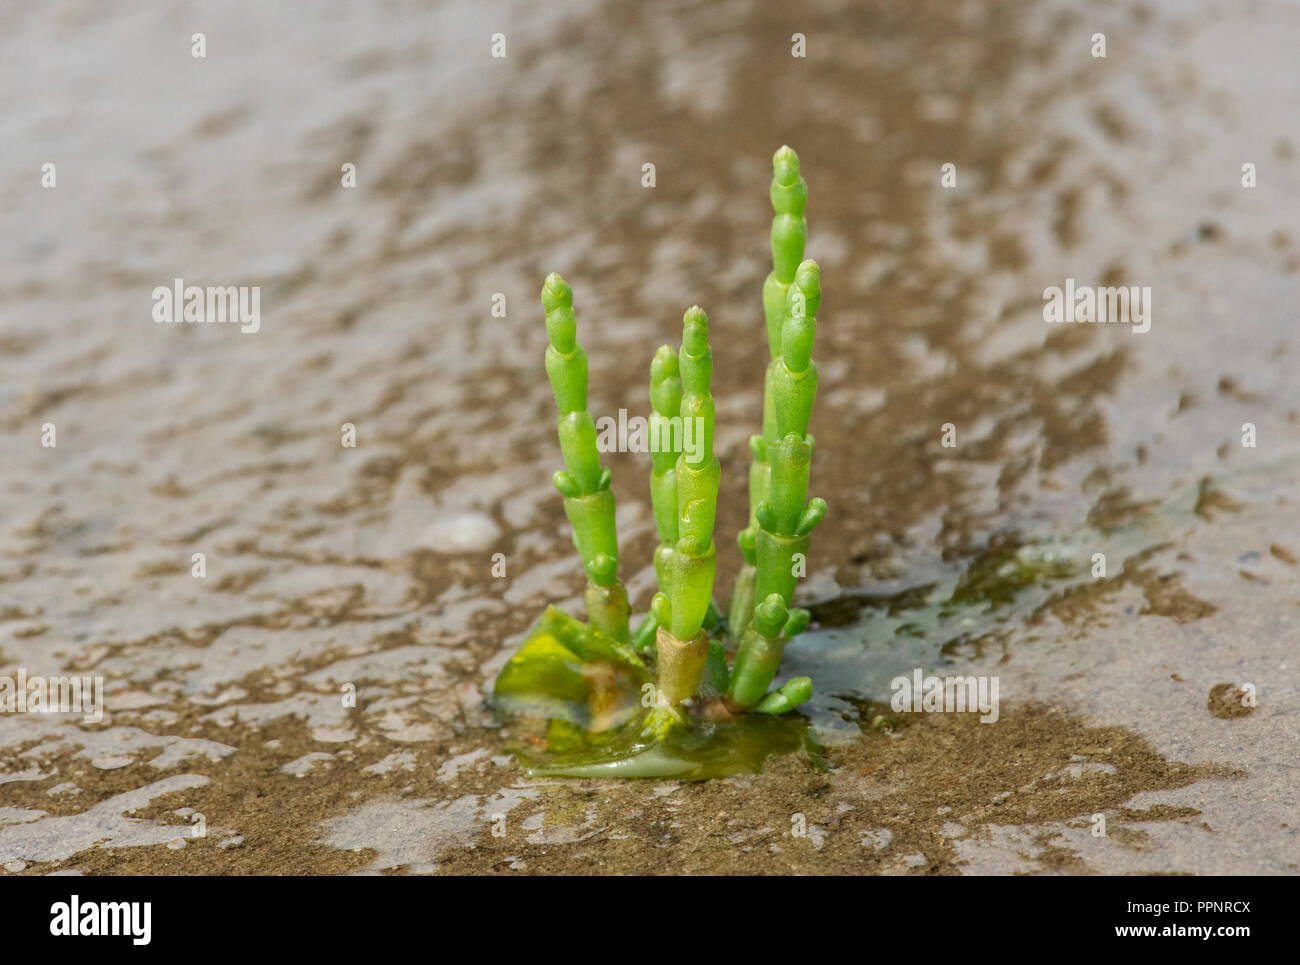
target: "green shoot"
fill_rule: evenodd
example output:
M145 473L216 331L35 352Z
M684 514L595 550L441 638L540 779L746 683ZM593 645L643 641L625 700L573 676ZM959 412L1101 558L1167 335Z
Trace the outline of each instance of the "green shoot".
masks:
M609 470L600 466L593 418L587 408L587 357L577 340L571 288L554 272L545 281L541 294L549 343L545 363L558 409L558 434L566 469L555 473L554 484L564 497L564 508L574 530L574 542L583 561L589 582L585 596L591 626L619 641L628 641L628 604L626 591L618 578L618 550L615 523L615 503Z
M554 476L586 574L586 625L550 607L497 679L496 705L510 712L539 714L549 720L546 745L558 752L577 747L605 748L606 760L561 766L555 774L652 776L678 773L688 765L665 748L703 740L692 720L720 721L739 714L783 715L811 697L811 680L798 676L772 691L788 644L809 626L809 613L792 607L799 578L805 574L812 532L827 514L826 501L808 496L814 440L808 430L819 380L812 357L821 295L818 265L804 258L806 188L795 152L784 146L773 157L771 246L774 265L761 292L771 361L765 369L762 432L750 439L749 521L738 540L744 559L724 621L713 601L717 556L714 534L722 467L714 451L713 359L706 313L695 305L684 313L680 351L662 345L651 360L649 386L650 494L658 540L653 559L658 591L635 633L629 635L628 597L618 575L619 558L610 470L600 464L594 421L587 407L588 364L577 334L572 291L558 274L548 275L541 293L548 339L545 364L555 398L564 468ZM723 630L736 651L730 666ZM629 736L625 725L640 718L639 729Z
M774 155L770 196L774 214L771 229L773 269L764 282L762 297L771 360L775 362L782 355L782 336L788 294L804 255L807 227L804 214L807 198L807 186L801 175L798 157L789 146L782 146ZM755 602L757 509L767 497L770 477L767 446L775 440L758 435L750 439L752 459L749 478L749 519L747 528L737 536L744 561L736 581L728 609L728 625L732 639L739 640L750 621ZM768 423L774 402L771 391L765 385L764 424Z
M721 468L713 451L714 405L710 391L712 375L712 354L708 342L708 322L704 311L696 306L685 312L679 366L683 393L680 408L684 440L689 433L694 443L677 457L675 470L678 502L677 541L665 558L664 572L668 589L657 594L651 608L658 623L659 702L674 707L694 695L704 669L709 638L702 628L710 606L716 566L716 552L713 535Z

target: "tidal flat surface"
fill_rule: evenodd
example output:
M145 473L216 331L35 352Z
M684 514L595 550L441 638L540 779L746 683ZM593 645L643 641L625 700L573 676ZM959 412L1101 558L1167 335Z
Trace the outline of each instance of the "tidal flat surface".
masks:
M102 676L105 715L0 714L0 873L1272 873L1300 871L1300 512L1296 310L1300 270L1298 8L1282 2L720 4L502 3L147 6L62 0L0 12L0 571L0 673ZM720 454L719 586L731 585L767 351L762 325L772 151L785 142L797 149L810 190L808 251L822 269L812 493L830 502L802 591L817 623L789 652L788 672L811 674L818 694L806 710L821 753L770 759L762 773L702 783L528 780L509 751L511 732L484 703L485 688L548 602L581 612L582 576L551 475L559 465L537 290L555 269L572 284L595 414L643 413L652 351L679 338L682 309L699 302L711 315ZM654 589L647 456L611 454L624 576L642 611ZM185 284L261 286L261 329L154 323L152 289ZM998 676L1000 715L896 713L889 682L915 670ZM1042 290L1066 284L1150 286L1152 326L1044 323ZM807 58L791 57L793 32L806 34ZM191 34L202 30L208 56L191 57ZM489 55L496 31L507 34L507 57ZM1238 713L1248 683L1258 706Z

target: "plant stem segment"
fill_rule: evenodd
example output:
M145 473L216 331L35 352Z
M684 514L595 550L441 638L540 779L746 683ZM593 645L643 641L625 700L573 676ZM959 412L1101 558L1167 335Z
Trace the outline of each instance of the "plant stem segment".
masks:
M782 356L773 360L767 371L763 444L769 467L768 494L754 512L758 526L755 535L755 598L764 599L776 592L790 607L798 577L805 574L810 531L826 516L825 500L806 498L813 442L807 428L817 388L817 368L810 358L816 331L815 313L820 303L819 271L814 261L802 262L788 291L785 321L782 330Z
M788 294L804 254L807 230L804 214L807 198L807 185L801 175L798 157L789 146L782 146L774 155L770 196L774 214L771 229L773 268L763 284L763 305L771 359L775 362L782 354L782 332ZM757 435L751 438L752 461L749 478L749 519L747 528L739 534L738 541L744 560L736 581L728 609L728 626L733 638L740 638L751 620L755 600L757 509L768 496L770 471L766 449L772 439ZM764 425L774 421L774 400L771 387L765 384Z
M779 669L786 643L805 629L809 621L807 610L788 609L780 594L772 593L755 609L753 623L744 633L737 653L729 687L729 696L733 704L743 709L750 709L760 703L767 693L767 689Z
M713 537L721 465L713 452L714 404L710 393L712 357L708 342L707 317L701 308L693 307L685 313L679 366L683 389L680 411L684 429L688 426L695 442L678 457L675 470L678 494L678 538L665 568L668 579L668 621L661 620L679 640L691 640L698 634L709 611L716 564L716 550Z
M661 625L657 632L657 665L656 670L659 705L668 708L676 708L684 701L695 695L703 678L709 651L709 639L703 629L691 640L683 640L676 637Z
M716 549L713 538L721 466L713 452L714 404L711 396L712 356L709 348L707 315L696 305L685 312L679 366L683 392L680 408L684 434L689 433L693 442L678 456L675 469L677 485L677 540L665 561L666 589L655 596L651 611L658 624L660 695L673 706L693 694L700 680L673 669L683 660L678 651L687 646L693 653L702 639L698 668L701 673L707 651L707 635L701 631L709 612L716 565ZM666 684L664 673L672 677Z
M620 641L628 641L628 608L626 591L618 579L618 552L615 522L615 500L610 487L610 471L600 466L593 418L587 408L587 356L577 340L571 288L554 272L545 281L541 294L549 343L545 363L557 405L559 439L566 469L555 473L554 484L564 497L565 510L574 531L573 540L583 561L589 581L587 592L588 617L592 627Z
M769 189L774 215L771 228L771 244L773 268L763 285L763 303L771 357L776 358L781 353L781 332L788 289L795 276L796 269L803 258L807 233L807 223L804 215L807 199L807 185L801 175L798 157L790 147L782 146L773 156L773 178Z
M654 566L659 592L666 592L669 585L671 564L679 530L676 463L682 452L684 424L680 412L683 392L677 354L669 345L663 345L655 354L650 371L650 398L652 407L649 422L652 467L650 485L653 511L660 542L654 553ZM640 649L650 647L658 624L652 613L638 631L635 642Z

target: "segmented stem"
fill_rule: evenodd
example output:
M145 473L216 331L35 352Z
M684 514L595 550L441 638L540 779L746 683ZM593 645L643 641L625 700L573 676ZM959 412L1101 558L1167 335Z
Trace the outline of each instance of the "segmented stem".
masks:
M548 275L541 292L548 338L545 363L558 409L558 435L566 469L556 472L553 482L564 497L565 510L574 530L573 538L590 582L585 594L591 626L623 642L628 639L628 611L626 591L618 579L618 554L614 497L610 487L610 471L600 465L594 421L587 407L587 356L577 340L571 289L557 273Z
M788 609L780 594L772 593L756 607L752 624L744 633L737 654L730 682L729 697L736 706L743 709L753 708L767 695L767 688L779 669L786 643L804 630L809 622L808 610Z
M763 305L771 359L775 362L782 353L782 332L788 295L804 253L808 225L804 216L807 198L807 185L800 173L799 158L789 146L782 146L774 155L770 196L774 214L771 227L772 268L763 285ZM750 438L752 459L749 477L749 518L747 528L737 536L744 561L737 578L728 609L728 626L733 638L739 638L751 620L755 599L757 519L757 508L768 496L770 473L766 448L771 441L766 433ZM768 414L775 411L771 389L765 383L764 406L764 425L776 421Z
M755 510L757 529L755 533L755 597L762 600L777 592L789 607L798 578L805 569L810 533L826 514L826 503L820 499L807 500L809 472L814 440L807 430L818 383L817 368L811 357L816 330L816 313L820 304L819 270L815 262L805 260L799 267L787 295L786 317L782 329L782 355L771 363L767 371L763 446L769 465L768 494Z
M649 425L652 466L650 487L654 516L661 543L655 553L655 568L660 591L666 588L667 564L678 538L678 491L676 475L676 463L683 450L683 421L680 412L683 392L677 354L669 345L663 345L656 353L651 365L650 380L650 397L652 408Z
M781 333L788 288L794 278L797 267L803 258L807 233L807 224L804 214L807 198L807 186L801 175L798 157L789 146L782 146L773 156L773 176L770 193L774 216L771 228L771 244L773 267L763 286L763 300L771 357L775 358L781 354Z
M721 465L713 452L715 412L711 394L712 356L708 341L708 321L704 311L695 305L684 314L679 369L683 392L680 407L684 444L675 467L678 495L677 540L666 566L667 589L656 595L652 610L659 624L658 647L661 665L681 663L681 646L689 645L689 669L703 671L704 663L700 643L702 627L709 610L716 567L716 550L713 537ZM668 699L679 700L685 686L681 673L674 672L673 692Z

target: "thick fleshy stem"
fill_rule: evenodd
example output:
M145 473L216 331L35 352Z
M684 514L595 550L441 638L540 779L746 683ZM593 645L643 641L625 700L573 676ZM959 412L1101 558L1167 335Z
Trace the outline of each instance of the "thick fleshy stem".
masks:
M807 197L807 185L801 175L798 157L790 147L782 146L774 155L770 196L774 214L771 229L773 268L763 284L763 306L771 359L775 362L782 353L782 332L788 295L804 253L807 229L804 213ZM757 434L750 441L752 457L749 479L749 518L747 528L739 534L738 541L744 561L736 579L728 609L728 629L734 639L739 639L750 622L755 601L757 508L767 498L770 474L765 447L771 441ZM766 415L773 405L770 387L765 384L764 411Z
M798 577L805 570L810 533L824 517L827 507L822 499L807 500L808 480L814 440L807 430L817 388L817 368L811 357L816 330L816 312L820 304L819 272L815 261L802 262L788 293L786 315L782 331L782 355L769 366L766 382L763 446L769 467L768 494L755 510L757 529L754 536L756 574L755 599L765 599L775 591L791 606Z
M814 346L821 295L819 269L815 261L807 260L801 263L788 293L785 320L782 327L781 354L769 364L765 379L763 446L766 451L790 433L806 437L818 384L817 366L810 357Z
M789 606L795 578L783 561L785 557L806 551L806 536L788 547L774 535L795 536L770 530L765 534L759 516L761 508L771 499L775 482L774 454L784 437L792 434L806 443L810 459L813 438L807 431L818 382L816 365L810 360L816 329L816 312L820 305L820 274L816 263L808 259L800 264L788 289L782 337L782 354L771 361L765 376L763 435L750 439L754 458L750 478L751 524L738 538L745 561L733 597L731 614L739 620L744 618L744 606L752 613L753 601L764 599L772 591L780 592ZM800 460L796 453L786 451L782 485L788 487L799 479L789 459ZM733 637L740 639L748 623L732 621ZM780 504L787 506L795 491L778 494ZM799 498L800 506L806 497L806 471ZM787 571L779 579L773 565Z
M556 472L553 482L564 498L565 511L573 527L573 541L581 557L589 580L585 595L590 626L620 641L628 641L628 606L626 590L618 579L618 554L614 497L610 487L610 471L599 464L594 421L587 407L587 356L577 340L571 289L557 273L548 275L541 292L549 343L545 363L558 409L558 434L566 469Z
M694 693L707 656L707 635L701 631L709 612L716 565L716 549L713 538L721 466L713 451L715 412L711 395L712 357L709 346L707 315L696 305L685 313L679 366L683 395L680 407L684 445L675 467L678 493L678 538L665 568L667 589L656 595L651 612L659 624L657 642L661 669L684 662L692 672L699 671L688 689L689 675L674 673L673 685L666 691L661 680L660 698L674 705ZM685 658L677 651L688 646Z
M683 425L680 413L682 391L677 353L670 346L662 345L656 353L650 366L650 391L649 444L652 462L650 485L653 513L661 544L654 550L654 567L659 592L665 592L668 586L668 566L678 534L678 502L676 478L676 462L683 448ZM652 610L633 633L631 642L638 652L647 653L655 648L659 623Z
M654 647L659 623L652 610L641 622L632 636L631 642L638 653L647 653ZM703 621L703 629L711 635L722 625L724 618L715 601L711 599Z
M807 499L807 493L812 446L807 440L790 433L770 451L772 470L772 484L769 499L760 505L758 513L759 527L756 538L757 567L755 590L758 597L765 600L773 593L778 593L788 606L792 604L798 578L805 574L811 532L825 517L828 504L821 498Z
M772 272L768 275L763 287L763 303L771 357L775 358L781 354L781 332L788 289L803 258L807 233L807 223L804 215L807 199L807 186L800 173L799 158L789 146L782 146L774 155L770 198L774 213L771 229Z
M657 352L651 365L650 386L651 411L649 425L652 466L650 486L654 517L661 544L654 550L654 565L659 592L665 592L668 587L670 565L679 532L676 463L683 450L683 422L680 411L683 392L677 354L669 345L663 345ZM638 639L647 645L654 640L652 636L643 631L638 633Z
M658 627L656 643L658 653L656 668L659 703L673 709L696 694L702 680L708 657L709 639L703 629L691 640L685 641L675 637L665 626Z
M733 704L742 709L750 709L760 703L767 694L767 688L779 669L786 643L805 629L809 621L808 610L789 609L780 595L774 592L755 608L752 625L744 632L736 657L730 681L729 696Z
M737 574L728 603L727 622L727 636L734 641L739 640L752 619L754 606L756 577L757 569L753 562L755 555L756 524L739 533L738 540L743 559L741 566Z

